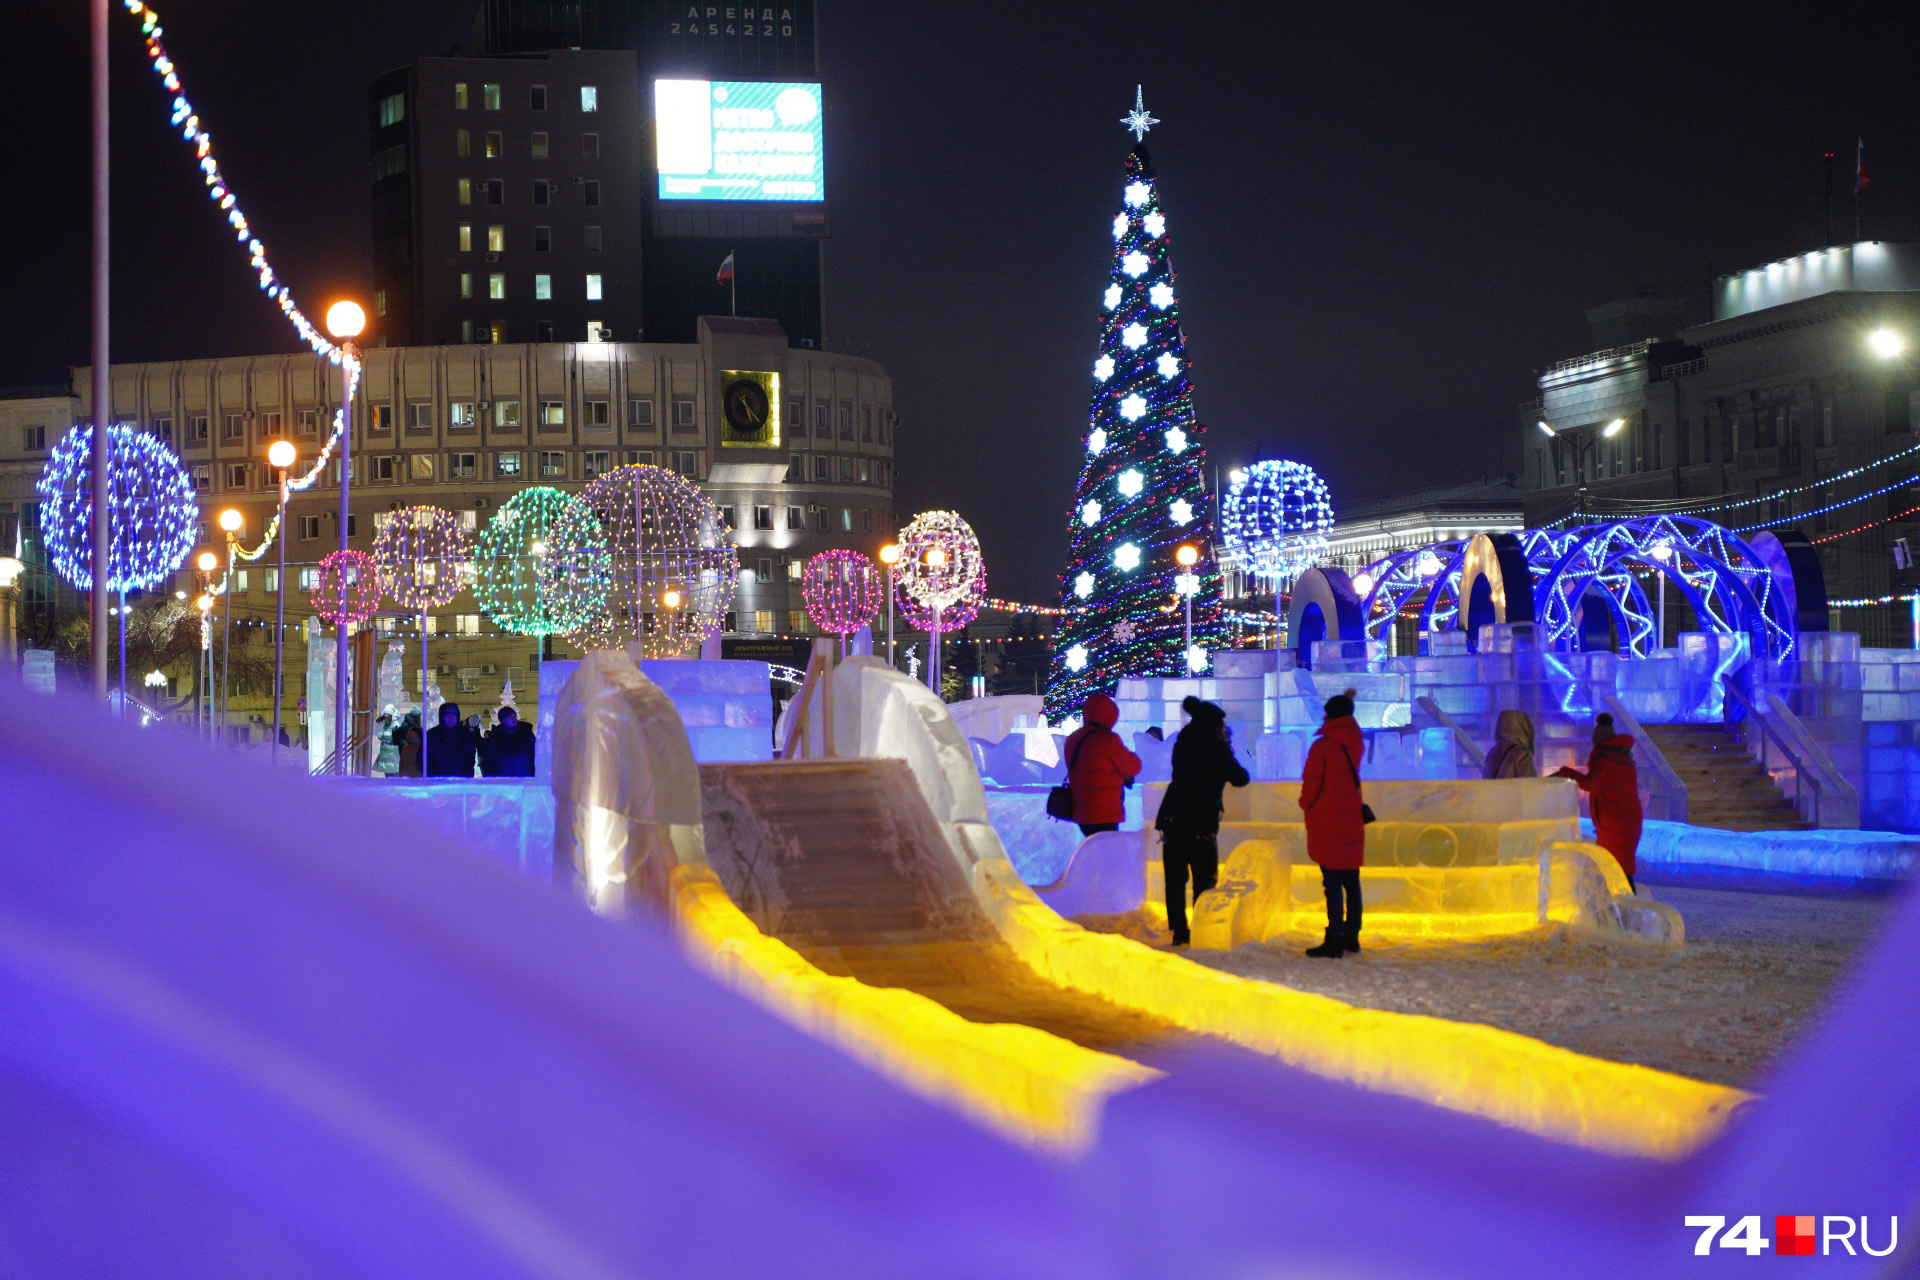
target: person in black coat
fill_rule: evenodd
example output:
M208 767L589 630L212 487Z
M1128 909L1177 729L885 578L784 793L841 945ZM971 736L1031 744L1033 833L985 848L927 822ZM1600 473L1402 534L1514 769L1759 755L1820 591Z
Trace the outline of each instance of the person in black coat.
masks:
M480 748L481 771L484 776L520 777L534 777L535 735L532 726L519 721L516 709L507 706L499 711L497 724L482 740Z
M1186 884L1191 872L1194 898L1216 885L1218 870L1217 836L1225 786L1245 787L1251 778L1234 754L1222 707L1189 695L1182 704L1190 720L1177 736L1171 754L1171 780L1161 801L1155 825L1161 833L1168 919L1175 947L1189 945L1190 935L1186 912Z
M469 778L474 775L479 736L472 728L462 722L458 705L447 701L439 709L440 724L428 732L426 744L426 776Z

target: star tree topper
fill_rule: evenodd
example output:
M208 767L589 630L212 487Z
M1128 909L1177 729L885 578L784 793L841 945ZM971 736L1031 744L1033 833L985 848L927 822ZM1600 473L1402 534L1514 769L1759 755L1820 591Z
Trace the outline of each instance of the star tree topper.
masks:
M1149 115L1144 106L1141 86L1136 85L1136 102L1134 108L1119 121L1130 131L1134 133L1137 142L1144 140L1144 134L1161 121Z

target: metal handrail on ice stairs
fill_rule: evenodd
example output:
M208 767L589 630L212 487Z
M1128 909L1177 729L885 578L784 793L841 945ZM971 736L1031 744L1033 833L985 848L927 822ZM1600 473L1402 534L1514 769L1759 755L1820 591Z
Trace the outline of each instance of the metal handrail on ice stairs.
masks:
M1794 810L1817 828L1857 828L1859 824L1859 805L1857 792L1838 770L1829 756L1811 737L1778 695L1769 697L1771 716L1762 713L1729 681L1724 688L1727 699L1743 711L1745 721L1759 726L1763 740L1757 761L1767 772L1765 743L1773 744L1793 769L1795 784ZM1785 725L1800 742L1798 748L1781 726ZM1808 812L1806 789L1811 787L1812 813Z

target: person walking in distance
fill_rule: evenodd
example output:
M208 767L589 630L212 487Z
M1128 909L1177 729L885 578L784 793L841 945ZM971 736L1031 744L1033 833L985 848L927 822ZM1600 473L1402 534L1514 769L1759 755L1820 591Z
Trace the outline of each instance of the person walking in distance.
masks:
M1499 713L1496 730L1496 743L1487 754L1484 775L1485 779L1520 778L1538 777L1534 754L1535 735L1533 721L1524 711L1509 709Z
M1597 843L1614 855L1635 894L1636 855L1643 818L1637 783L1637 769L1632 754L1633 736L1616 732L1612 715L1604 713L1598 716L1592 734L1593 745L1585 773L1566 765L1558 769L1555 776L1571 779L1589 795L1591 816L1595 827Z
M1119 716L1116 702L1105 693L1095 693L1082 706L1083 726L1067 738L1063 751L1068 767L1068 783L1073 799L1073 818L1083 836L1117 830L1124 817L1124 792L1141 770L1141 760L1125 746L1112 727Z
M1339 958L1347 952L1358 953L1362 911L1359 871L1364 862L1366 813L1357 766L1364 749L1363 738L1354 716L1353 689L1326 700L1323 722L1304 764L1299 804L1304 814L1308 856L1321 867L1329 922L1323 942L1304 953L1314 958Z
M1190 873L1194 898L1215 886L1218 872L1217 836L1225 786L1246 787L1251 777L1235 756L1222 707L1189 695L1181 704L1189 719L1176 738L1171 754L1171 778L1154 823L1161 836L1167 915L1174 947L1189 945L1190 933L1186 909L1188 877Z

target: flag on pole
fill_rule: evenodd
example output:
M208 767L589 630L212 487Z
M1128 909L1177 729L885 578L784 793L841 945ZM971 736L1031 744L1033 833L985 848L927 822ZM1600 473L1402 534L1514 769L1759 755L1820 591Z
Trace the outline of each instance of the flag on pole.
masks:
M1857 139L1856 180L1853 194L1857 197L1863 192L1869 180L1864 160L1864 144L1863 139Z
M734 255L731 250L720 266L716 278L718 283L730 283L734 278Z

